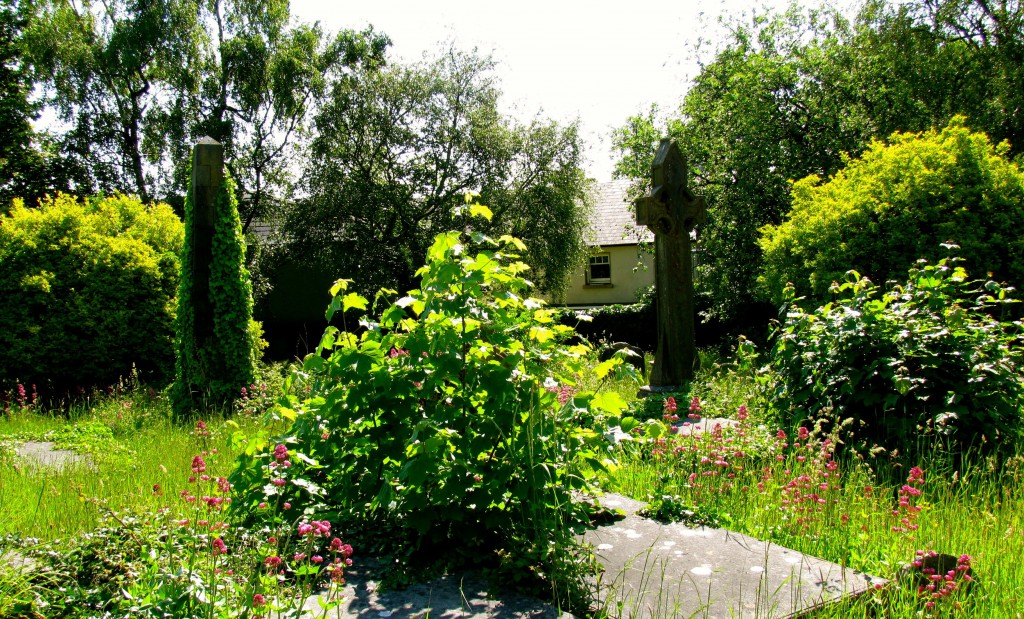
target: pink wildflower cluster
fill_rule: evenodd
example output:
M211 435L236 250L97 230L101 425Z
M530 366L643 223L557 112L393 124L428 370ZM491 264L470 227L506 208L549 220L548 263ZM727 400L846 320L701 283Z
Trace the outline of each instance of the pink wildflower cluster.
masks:
M664 402L664 411L663 420L667 423L671 424L679 419L679 417L676 413L677 409L677 404L673 396L668 396Z
M321 536L326 537L330 535L331 527L330 523L327 521L310 521L312 522L299 524L297 529L299 537L319 537Z
M899 518L899 524L892 526L892 532L909 533L915 531L920 527L916 523L917 515L922 510L920 506L914 504L915 499L921 495L921 487L924 483L924 473L921 468L914 466L909 473L907 483L902 486L898 493L898 505L892 512L893 517Z
M344 584L344 568L353 564L351 558L353 552L351 545L343 543L340 538L334 537L330 542L327 548L334 556L329 562L324 556L316 553L317 544L315 539L330 537L331 531L331 524L327 521L311 521L297 525L297 534L304 547L304 551L300 550L292 554L291 559L293 567L301 563L306 563L318 568L326 563L326 569L332 582L338 584ZM276 551L278 541L277 537L269 537L268 544L275 549L273 553L265 557L263 563L270 574L281 574L286 562Z
M200 438L204 438L209 437L211 433L208 429L207 425L203 420L198 420L196 424L195 435Z
M209 452L204 451L194 456L191 462L191 474L188 481L197 485L195 491L185 489L180 492L180 497L186 504L195 505L205 505L206 509L212 512L221 511L232 501L230 496L232 489L230 482L224 476L214 477L208 474L205 457L217 454L216 449ZM158 485L154 487L154 494L162 493ZM208 525L208 521L200 520L199 524L204 526ZM187 526L188 520L178 522L183 526ZM214 526L218 527L223 523L218 523Z
M918 595L927 599L925 606L928 610L934 609L936 602L942 598L950 596L961 588L961 583L972 581L971 570L971 557L965 553L958 558L955 567L941 574L933 565L937 565L939 555L934 551L927 551L917 550L915 560L911 563L927 580L927 584L920 585L917 589Z
M747 431L743 423L736 426L735 431L726 433L719 423L706 432L692 430L677 437L658 438L651 442L652 458L670 465L689 467L688 486L697 501L703 494L717 494L720 490L730 488L737 475L745 469ZM679 418L672 413L678 408L673 397L665 400L665 420L668 424ZM677 432L692 425L688 420L680 426L672 426L672 431ZM692 410L700 410L700 401L695 398L691 403ZM725 477L724 484L714 478Z
M258 416L268 409L273 404L274 398L265 382L258 384L253 383L247 387L242 387L239 393L239 397L235 399L234 406L238 414L250 416Z
M699 397L694 396L691 401L689 406L687 418L691 420L699 420L701 417L701 410L702 412L701 403Z
M833 458L835 445L829 439L819 442L811 439L809 429L800 426L797 432L797 441L787 446L785 432L779 431L776 441L780 449L790 448L790 459L781 479L781 509L791 515L791 527L806 531L812 523L821 519L829 507L839 504L840 480L838 465ZM758 485L759 491L765 492L766 482L772 481L773 472L770 467L766 467L761 481ZM786 461L786 456L780 454L775 457L780 461ZM848 517L841 517L841 522L848 523Z
M31 395L27 391L24 384L18 383L15 388L15 392L13 396L13 405L18 409L25 411L30 410L35 406L38 399L38 392L35 384L31 384ZM5 392L3 393L4 413L10 413L12 402L8 399L9 395Z
M575 394L577 390L575 386L564 384L560 385L552 384L544 388L550 392L555 393L559 404L564 406Z

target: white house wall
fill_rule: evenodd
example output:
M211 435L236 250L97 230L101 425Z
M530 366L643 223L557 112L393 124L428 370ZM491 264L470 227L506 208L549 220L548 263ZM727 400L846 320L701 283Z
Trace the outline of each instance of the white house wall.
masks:
M637 291L654 284L653 255L646 253L638 255L637 245L621 245L595 249L595 254L607 254L609 258L611 275L609 284L587 285L587 267L578 269L565 292L565 305L600 305L637 302ZM640 260L647 268L634 270Z

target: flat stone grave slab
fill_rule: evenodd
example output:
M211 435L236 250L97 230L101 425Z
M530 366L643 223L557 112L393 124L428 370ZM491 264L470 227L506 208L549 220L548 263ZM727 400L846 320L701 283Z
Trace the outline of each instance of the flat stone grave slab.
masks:
M703 417L693 420L684 420L675 424L675 432L681 436L697 435L708 432L714 432L716 427L720 427L723 430L730 428L734 428L739 425L738 421L732 419L717 417L709 418Z
M585 533L584 540L592 544L605 571L597 584L601 606L614 618L647 619L689 618L716 619L753 618L766 619L796 617L846 596L854 596L887 581L731 531L678 524L663 524L636 515L645 504L610 493L600 499L601 506L626 512L626 518Z
M28 441L15 448L16 455L22 462L40 467L59 469L79 463L88 463L88 457L70 450L56 448L52 442L40 441Z
M490 618L513 619L573 619L573 615L560 612L550 604L536 598L511 592L489 593L486 581L478 574L473 573L444 575L430 582L412 585L402 590L379 591L375 577L381 567L375 559L356 557L354 565L346 569L342 604L329 612L328 617L343 619L429 619L438 618L479 619ZM312 598L305 603L303 619L323 616L318 599Z

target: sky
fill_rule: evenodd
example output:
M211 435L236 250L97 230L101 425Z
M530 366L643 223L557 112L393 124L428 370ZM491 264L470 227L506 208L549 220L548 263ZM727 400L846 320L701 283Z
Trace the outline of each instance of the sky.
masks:
M527 121L539 115L566 123L579 118L588 160L585 171L600 182L611 180L613 163L609 137L612 129L656 103L663 111L677 108L696 69L694 47L702 38L713 46L721 40L718 16L747 14L755 3L738 0L707 1L597 0L517 0L501 2L453 0L291 0L293 17L304 22L319 21L328 32L349 28L359 30L369 25L391 37L390 58L412 63L438 51L450 40L460 49L476 49L494 57L503 94L503 110ZM784 0L761 0L756 6L785 6Z

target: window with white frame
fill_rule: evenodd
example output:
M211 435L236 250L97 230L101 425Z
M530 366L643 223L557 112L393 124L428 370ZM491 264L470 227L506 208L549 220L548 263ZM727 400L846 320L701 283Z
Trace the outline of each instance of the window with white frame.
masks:
M611 284L611 275L610 258L609 254L599 254L590 256L587 274L587 284L594 285Z

